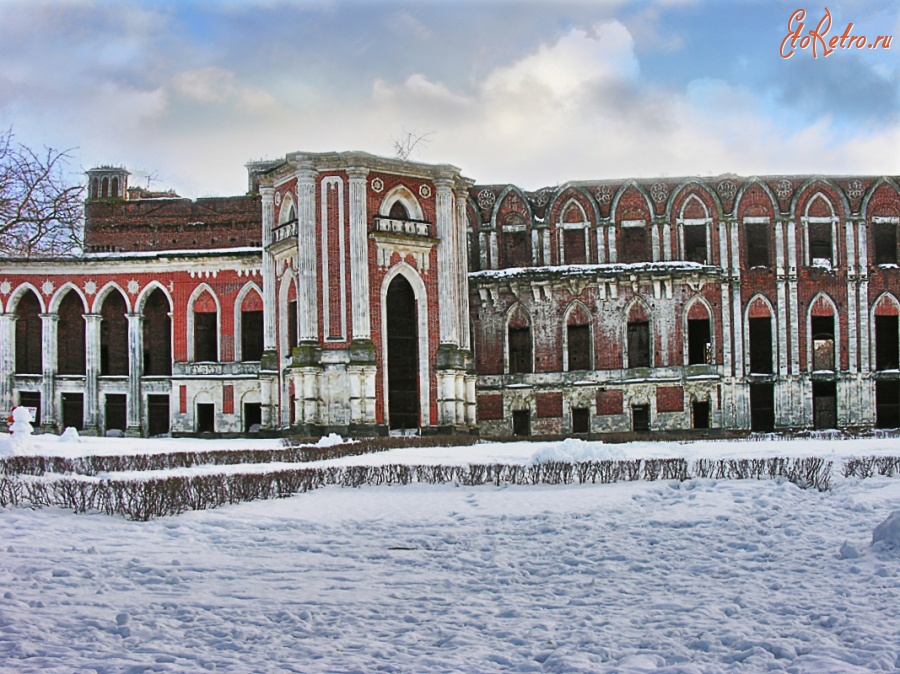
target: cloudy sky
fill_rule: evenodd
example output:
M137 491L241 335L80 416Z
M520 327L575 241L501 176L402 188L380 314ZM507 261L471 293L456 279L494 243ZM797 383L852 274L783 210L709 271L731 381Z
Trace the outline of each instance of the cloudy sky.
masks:
M900 40L888 48L838 49L827 57L799 47L788 60L779 55L793 11L807 8L805 34L823 18L825 7L792 0L493 1L191 0L175 2L0 0L0 127L12 127L20 143L71 149L75 171L102 163L123 164L154 189L174 188L186 196L242 193L246 188L245 161L282 156L290 151L362 150L391 157L397 139L422 136L413 159L454 164L480 183L515 183L527 189L578 179L696 175L802 173L900 173ZM829 0L833 23L827 37L841 34L851 21L853 36L900 35L900 5L894 0Z

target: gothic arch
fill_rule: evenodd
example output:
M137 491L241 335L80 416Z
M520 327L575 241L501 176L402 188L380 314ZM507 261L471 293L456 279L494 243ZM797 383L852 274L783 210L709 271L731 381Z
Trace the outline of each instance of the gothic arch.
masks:
M289 304L292 300L291 295L293 294L293 299L297 300L297 290L295 277L292 269L288 268L282 276L279 282L278 295L278 331L277 329L279 350L283 362L285 358L290 356L294 344L289 343L290 328L289 323ZM297 330L295 326L293 333L297 334Z
M387 301L388 288L396 276L402 275L411 286L416 299L419 370L419 395L421 426L431 426L429 365L431 358L428 339L428 306L427 289L417 270L407 263L402 261L392 267L385 275L380 289L381 319L382 329L387 325ZM384 422L389 425L389 415L387 393L389 384L388 377L388 350L387 339L382 337L382 379Z
M896 317L900 316L900 302L894 294L889 291L885 291L879 295L877 299L873 302L870 309L869 324L869 342L870 348L869 357L870 369L875 372L878 368L878 356L879 352L877 335L878 331L876 323L877 317Z
M104 285L102 289L96 293L93 303L92 313L100 313L103 304L106 300L110 293L117 291L122 297L125 303L126 309L126 313L131 311L131 304L128 295L120 285L114 281L110 281Z
M593 369L594 357L593 339L594 333L593 323L590 310L582 301L575 299L570 304L564 314L562 335L563 347L562 351L563 357L563 371L570 371L571 360L569 354L569 326L587 326L587 341L588 353L586 362L592 366L584 369Z
M633 324L647 323L647 333L644 337L647 341L646 345L639 344L640 350L647 349L647 367L654 367L654 346L655 333L653 322L653 315L650 307L641 297L635 296L624 308L620 342L623 346L623 363L625 368L644 367L640 362L634 363L634 353L636 346L632 344L632 339L637 339L630 334L633 329Z
M188 362L193 362L195 358L195 313L194 305L204 294L208 292L212 298L216 308L216 350L217 360L221 359L222 355L221 346L221 338L222 308L218 297L214 290L206 283L199 283L189 297L187 304L187 358Z
M746 180L739 189L735 198L731 215L737 218L740 211L741 202L745 194L754 187L760 187L770 202L771 209L770 216L774 218L780 211L777 198L767 183L756 177L751 177Z
M772 349L772 359L771 364L772 374L776 373L778 366L778 351L777 346L778 322L777 315L771 302L762 292L756 292L745 305L743 315L743 351L744 357L743 370L744 374L749 374L751 370L750 318L770 318L770 342Z
M297 211L291 191L289 191L284 193L283 199L279 209L278 220L278 225L282 225L297 220Z
M6 312L12 314L16 312L18 304L27 291L32 291L36 298L42 313L47 313L47 309L41 293L34 285L29 282L25 282L16 287L12 292L8 298Z
M170 313L174 311L174 304L170 293L164 285L157 281L151 281L144 287L136 299L134 304L135 312L143 314L147 300L154 290L159 289L166 298L169 304L169 309Z
M614 196L612 200L610 211L610 220L616 223L619 202L623 195L627 192L630 187L634 187L644 200L648 211L648 225L653 217L655 212L652 201L646 190L633 179L631 179L621 185Z
M531 229L531 222L533 222L533 214L530 203L521 189L513 185L507 185L498 195L492 208L490 220L491 229L499 232L497 219L502 205L510 195L515 195L521 202L524 206L525 212L523 216L525 220L527 229Z
M682 320L683 363L687 366L690 362L689 351L689 320L707 320L709 324L709 347L711 354L711 360L715 361L716 347L717 343L714 317L715 315L709 302L701 295L695 295L686 304L683 311Z
M864 218L869 219L872 217L869 212L871 200L880 187L887 186L894 190L897 197L897 201L900 201L900 186L894 179L887 177L880 177L872 183L865 195L861 203L860 212Z
M88 303L81 289L72 282L67 282L56 291L51 300L48 306L48 313L58 313L59 306L68 292L74 292L81 301L85 315L90 311Z
M710 199L713 203L716 219L721 219L724 210L720 199L716 193L705 184L695 180L692 180L681 184L673 190L667 202L665 213L669 220L672 220L671 214L672 210L682 197L683 193L694 188L703 191ZM697 199L703 206L707 218L712 218L709 208L699 196L694 192L689 192L680 206L678 217L683 217L684 206L687 201L692 198Z
M253 281L248 281L241 289L237 295L234 304L233 313L235 361L239 362L243 360L243 328L242 311L244 301L250 293L254 292L258 295L260 307L262 306L263 298L263 293L259 286Z
M410 189L403 185L397 185L389 191L384 197L379 208L379 215L382 217L389 217L392 208L396 202L400 202L405 209L410 219L424 221L425 219L421 206L416 196Z
M827 200L835 217L842 219L848 216L852 212L845 194L832 180L822 177L811 177L796 189L790 207L790 213L799 215L798 210L800 203L807 200L811 201L819 194L828 195ZM838 201L842 212L838 212L837 205L834 200ZM808 203L802 215L807 215ZM813 198L808 198L811 192Z

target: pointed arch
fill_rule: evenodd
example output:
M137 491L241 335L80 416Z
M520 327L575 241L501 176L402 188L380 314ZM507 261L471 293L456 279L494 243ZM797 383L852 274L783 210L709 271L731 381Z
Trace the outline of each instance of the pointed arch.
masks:
M425 219L421 206L418 199L412 191L403 184L396 186L387 192L382 201L378 212L381 217L389 218L393 207L398 202L403 206L407 213L409 219L424 221Z
M807 335L806 356L807 370L812 371L835 371L840 369L841 358L840 343L840 329L837 306L831 297L824 291L820 291L813 297L808 306L806 320Z
M555 224L556 234L557 258L560 264L586 264L590 262L590 231L592 222L581 201L570 195L567 200L558 211Z
M738 217L742 211L743 201L748 192L751 193L757 189L762 190L769 203L770 211L768 215L773 218L779 213L779 206L776 196L768 184L758 177L754 176L747 179L740 187L736 195L731 215Z
M869 213L872 206L871 202L875 194L881 187L885 186L894 191L895 201L900 201L900 186L893 178L887 177L880 177L871 184L861 202L860 213L864 218L870 218L875 213Z
M654 213L653 202L648 192L634 179L630 179L620 186L613 197L610 210L610 216L611 220L616 221L618 215L619 203L623 195L627 192L630 187L634 187L643 198L646 206L649 218L652 218Z
M278 340L282 363L291 356L293 347L297 346L298 334L298 292L295 276L292 269L288 268L282 276L279 282L278 295Z
M40 292L31 282L24 282L15 288L11 293L7 301L6 312L11 314L15 312L22 297L29 291L33 293L40 308L40 313L47 313L46 305Z
M523 192L514 186L507 186L496 200L491 218L492 228L495 232L498 268L529 267L539 263L541 247L539 237L540 233L532 227L533 215L530 205ZM549 246L549 237L546 244Z
M715 216L717 219L721 219L724 210L720 199L715 191L711 189L708 185L697 180L691 180L682 183L673 189L667 201L665 214L671 220L671 215L677 203L679 205L679 200L684 199L678 210L678 217L684 217L684 204L688 198L693 197L701 202L708 218ZM696 194L695 190L701 191L712 201L715 212L710 214L709 208L700 197ZM683 196L686 191L688 193L687 197Z
M292 192L288 191L284 193L282 202L279 208L278 219L278 226L283 225L297 220L297 211Z
M584 303L576 299L569 306L564 313L563 322L563 367L563 371L588 370L594 370L593 343L593 328L590 311Z
M506 338L504 342L505 349L504 353L505 371L510 374L522 374L534 372L533 355L534 351L532 321L530 314L521 303L517 302L508 309L506 316Z
M43 322L41 316L45 312L42 298L36 288L28 283L19 286L9 298L9 313L15 315L15 336L13 342L13 352L10 356L15 368L15 374L31 374L40 375L43 371Z
M682 324L683 350L684 364L689 365L706 365L713 364L716 350L714 322L713 320L714 314L711 306L703 295L695 295L686 303L683 313Z
M73 283L65 283L54 296L50 304L51 312L56 314L58 318L56 328L57 372L61 375L86 375L86 322L84 317L88 310L85 297Z
M523 216L527 222L533 222L534 216L531 206L523 191L518 187L514 185L506 185L497 196L491 210L490 223L493 230L497 231L498 227L497 219L500 214L501 208L504 202L513 194L520 201L524 208Z
M146 284L135 300L134 305L136 313L143 313L148 299L154 290L159 290L166 299L168 303L170 314L174 309L174 304L170 291L161 283L154 280Z
M805 181L795 190L791 203L790 212L797 216L801 216L799 210L800 204L811 200L821 194L827 195L826 199L835 217L842 219L848 216L851 212L849 203L842 189L830 179L822 176L812 176ZM806 215L808 209L804 207L802 215Z
M236 362L247 361L255 362L261 360L263 349L263 297L261 288L253 281L249 281L241 289L237 295L234 304L234 330L235 358Z
M142 371L144 376L171 376L173 356L172 349L173 340L172 323L173 305L171 296L164 285L154 281L146 285L135 302L135 312L142 316L142 338L143 362Z
M744 353L745 357L744 370L745 374L774 374L777 366L777 353L774 347L777 343L777 320L773 305L763 293L755 293L746 304L744 312Z
M82 290L72 282L65 282L53 295L48 306L48 313L58 313L59 307L65 296L70 292L74 292L77 297L80 301L84 313L90 313L89 304Z
M427 289L417 270L407 263L402 261L395 265L385 274L380 291L381 309L381 326L386 327L388 318L387 303L388 291L391 283L398 275L402 275L411 287L415 298L418 357L419 364L418 373L420 416L421 426L431 426L429 365L431 357L428 339L428 306ZM387 395L390 383L388 375L388 343L386 338L382 338L382 359L383 405L385 423L390 424Z
M187 309L187 362L211 361L215 362L220 359L221 349L221 323L222 311L219 299L213 288L206 283L199 283L188 298ZM209 301L204 298L208 292L215 313L214 317L208 317L211 313ZM199 311L194 307L200 300L204 300L204 311Z
M118 284L109 281L97 294L94 300L93 313L101 315L100 332L100 374L104 376L123 376L129 373L128 345L129 341L128 325L129 301L127 295Z
M124 301L127 312L131 310L131 304L128 295L120 285L114 281L109 281L97 292L94 298L92 308L92 313L100 313L102 309L102 305L110 294L117 291Z

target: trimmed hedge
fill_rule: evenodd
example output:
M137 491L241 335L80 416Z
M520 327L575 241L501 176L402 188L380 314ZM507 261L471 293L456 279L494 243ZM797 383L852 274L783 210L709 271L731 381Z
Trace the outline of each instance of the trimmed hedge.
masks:
M0 506L61 506L79 512L93 510L143 521L156 517L261 499L282 498L329 485L356 487L367 485L403 485L412 483L478 485L588 484L643 480L684 480L694 477L716 477L726 479L784 478L801 486L827 490L830 486L832 463L816 457L805 458L745 460L722 459L697 461L690 470L685 458L613 461L551 462L534 464L406 465L359 466L281 469L262 473L221 474L126 480L93 478L88 476L61 476L55 479L41 480L29 475L0 477Z

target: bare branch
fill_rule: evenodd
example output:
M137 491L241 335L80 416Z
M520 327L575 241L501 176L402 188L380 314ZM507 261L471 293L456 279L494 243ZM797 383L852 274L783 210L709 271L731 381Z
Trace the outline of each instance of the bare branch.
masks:
M419 134L414 131L410 132L404 128L401 137L393 139L393 144L397 158L406 161L423 146L431 142L430 138L435 132L428 132L424 134Z

